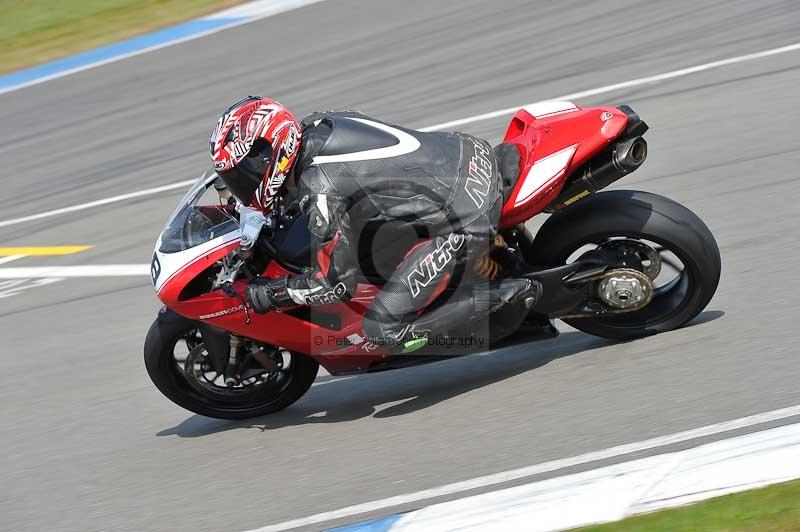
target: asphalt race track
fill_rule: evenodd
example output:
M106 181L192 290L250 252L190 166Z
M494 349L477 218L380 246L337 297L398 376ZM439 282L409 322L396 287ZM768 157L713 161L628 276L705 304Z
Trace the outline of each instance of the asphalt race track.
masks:
M650 158L642 169L616 186L663 193L689 206L709 224L721 246L724 278L710 307L687 328L632 343L614 344L565 328L561 338L508 351L393 372L342 379L321 378L304 399L280 414L239 424L194 416L169 402L151 385L142 365L142 340L159 306L147 277L65 279L42 286L0 284L0 382L2 470L0 529L12 531L168 530L177 531L246 530L348 506L780 408L800 404L796 308L798 246L800 50L584 99L581 105L630 103L649 124ZM250 92L270 95L302 114L318 109L355 108L393 122L419 127L795 43L800 35L800 6L794 0L645 2L632 0L585 2L331 0L206 37L0 96L0 159L3 171L3 220L193 178L208 165L207 136L220 111ZM177 191L3 228L2 246L94 244L91 250L64 257L29 257L13 262L13 267L148 263L157 234L183 191ZM459 129L498 141L508 116L464 125Z

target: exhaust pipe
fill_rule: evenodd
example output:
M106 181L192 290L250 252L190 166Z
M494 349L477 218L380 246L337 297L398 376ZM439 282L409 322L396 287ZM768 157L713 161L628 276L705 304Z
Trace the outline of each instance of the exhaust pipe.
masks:
M637 169L645 160L647 156L647 142L641 137L637 137L616 144L613 149L611 158L611 162L614 168L624 175ZM595 174L601 174L604 170L598 169Z
M644 162L647 156L647 142L641 137L635 137L617 143L610 149L596 157L576 172L553 203L546 210L550 212L559 211L588 196L592 193L602 189L635 170Z

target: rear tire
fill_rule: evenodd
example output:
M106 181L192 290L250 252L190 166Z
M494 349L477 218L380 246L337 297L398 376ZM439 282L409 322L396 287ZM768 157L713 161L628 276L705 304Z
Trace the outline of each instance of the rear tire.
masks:
M607 317L575 318L563 320L574 328L597 336L615 339L633 339L676 329L694 318L708 305L718 286L721 270L721 260L718 246L711 232L698 216L685 207L670 199L651 193L635 191L609 191L596 194L550 217L537 234L531 247L523 252L527 262L548 267L553 267L565 264L572 253L588 243L599 243L613 237L624 237L655 242L676 255L683 264L684 269L671 294L667 291L640 310Z
M147 334L144 349L144 360L147 371L152 381L165 396L178 405L197 414L220 419L245 419L273 413L284 409L302 397L315 380L318 369L318 363L310 357L297 353L291 353L291 365L286 371L286 381L279 387L268 388L240 398L201 392L198 388L190 385L185 374L177 364L174 355L175 346L198 328L196 323L169 310L161 311Z

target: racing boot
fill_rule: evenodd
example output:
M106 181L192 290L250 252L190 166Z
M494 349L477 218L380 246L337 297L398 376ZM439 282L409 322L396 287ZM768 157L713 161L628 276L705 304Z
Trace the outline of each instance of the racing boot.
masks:
M427 345L430 332L422 330L411 331L413 332L406 336L399 349L402 354L408 354L423 348Z
M412 324L408 324L400 331L395 334L384 333L381 339L367 337L369 341L376 342L383 340L385 346L394 354L408 354L423 348L427 345L430 331L415 328Z
M498 310L506 304L520 302L526 310L530 310L537 302L541 291L541 282L527 279L504 279L493 281L489 281L476 284L473 288L473 298L476 315L486 315Z
M395 336L395 346L392 350L399 354L407 354L427 346L430 331L441 331L444 339L451 331L471 322L476 322L484 319L494 312L509 304L521 305L525 311L513 312L514 320L505 319L507 326L516 329L527 314L527 311L535 305L541 291L541 283L526 279L504 279L479 283L453 296L443 305L431 311L422 314Z
M521 279L517 278L481 283L474 287L475 315L484 317L481 323L476 327L485 331L484 336L488 341L496 345L503 340L519 332L531 310L536 304L541 292L541 285L537 280Z

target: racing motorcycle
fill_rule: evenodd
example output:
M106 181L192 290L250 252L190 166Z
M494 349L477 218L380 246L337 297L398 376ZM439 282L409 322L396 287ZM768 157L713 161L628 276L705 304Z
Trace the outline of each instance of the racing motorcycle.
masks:
M511 120L503 141L519 147L520 159L498 157L505 190L500 231L490 252L480 260L485 277L527 277L542 283L539 298L501 308L493 314L492 349L558 335L552 320L559 319L584 332L611 339L631 339L676 329L701 313L715 293L722 268L718 246L710 230L692 211L674 201L652 193L621 190L597 192L640 167L647 157L646 124L629 106L584 108L569 102L548 102L521 108ZM261 314L252 313L243 296L247 283L258 276L274 278L309 268L314 246L307 229L307 219L278 202L268 215L238 203L214 186L216 176L212 169L200 177L180 202L157 241L151 269L153 285L164 306L147 334L144 349L146 369L157 388L173 402L197 414L224 419L241 419L273 413L293 404L310 388L321 365L332 375L380 371L433 361L450 355L432 344L411 355L400 355L365 338L361 324L364 313L386 277L375 264L379 251L358 248L364 277L349 301ZM524 224L539 213L551 214L533 235Z

